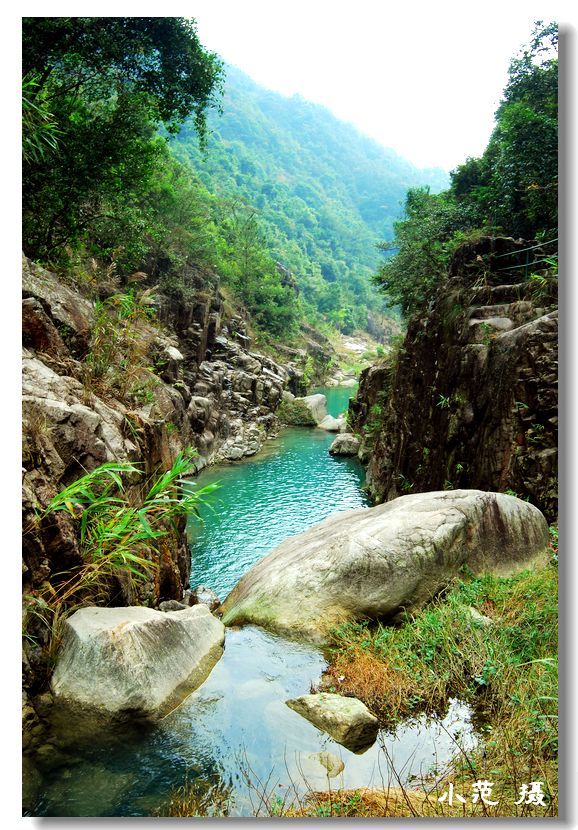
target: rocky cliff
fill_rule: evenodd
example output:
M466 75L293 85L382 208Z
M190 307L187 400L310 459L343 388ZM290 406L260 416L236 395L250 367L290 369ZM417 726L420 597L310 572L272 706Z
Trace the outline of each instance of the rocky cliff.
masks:
M545 274L531 278L532 268L527 269L529 243L503 238L486 238L460 247L450 266L449 279L427 312L411 321L404 341L394 359L364 371L357 400L353 402L350 416L354 429L364 436L362 451L368 464L366 481L373 496L379 503L407 493L459 488L510 491L536 504L551 521L557 516L557 281ZM539 249L531 255L540 260Z
M184 276L189 291L185 299L137 286L130 301L93 287L85 290L24 259L23 278L23 579L26 610L29 599L49 584L55 575L83 563L74 526L63 512L39 521L38 512L65 486L107 460L138 462L147 476L168 469L182 448L195 447L198 451L198 468L220 458L234 460L256 453L268 436L275 434L280 424L274 413L285 389L301 390L299 369L294 365L283 366L252 350L244 319L228 309L215 275L193 269ZM153 606L163 599L180 598L189 582L190 556L184 541L174 549L161 550L159 573L151 583L142 585L136 597L123 584L115 587L114 604L146 603ZM34 694L43 687L47 670L44 648L49 634L41 618L30 620L24 658L25 687ZM135 311L136 294L142 296L141 306ZM117 315L112 324L107 311Z

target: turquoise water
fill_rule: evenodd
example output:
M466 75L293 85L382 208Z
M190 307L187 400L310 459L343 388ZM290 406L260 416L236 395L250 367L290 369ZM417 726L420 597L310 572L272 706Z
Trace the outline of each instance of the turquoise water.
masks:
M336 435L319 429L303 428L288 428L276 439L268 442L262 454L248 462L239 462L213 467L201 473L197 479L199 487L219 480L222 485L211 501L212 509L201 509L204 525L191 521L189 531L192 561L191 586L203 585L213 589L222 601L250 567L288 537L299 533L335 513L368 505L367 499L362 489L364 469L356 458L334 458L327 452ZM336 388L323 391L328 400L328 413L336 416L346 409L352 390Z
M29 774L30 794L26 800L26 814L40 816L153 816L173 791L188 782L229 800L231 816L267 814L262 801L299 798L309 789L395 785L436 770L455 753L455 738L466 748L475 743L466 706L454 701L442 723L420 719L403 724L393 733L380 733L377 742L361 756L348 751L285 705L285 700L308 692L320 679L327 662L320 648L285 639L254 626L227 629L225 653L203 685L160 723L89 732L84 723L75 724L68 718L55 726L43 761ZM317 429L287 429L256 458L205 471L198 479L201 485L217 478L223 482L213 510L205 510L203 527L191 526L192 584L206 584L223 598L248 568L284 539L339 511L367 504L360 488L364 472L355 460L331 458L327 450L334 436ZM344 771L330 782L314 754L328 750L344 762ZM329 414L338 415L346 406L351 389L327 389Z

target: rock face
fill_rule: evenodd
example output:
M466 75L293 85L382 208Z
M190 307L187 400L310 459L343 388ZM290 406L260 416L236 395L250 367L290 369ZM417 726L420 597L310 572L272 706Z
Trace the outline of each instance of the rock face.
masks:
M368 462L367 483L375 500L384 502L408 491L420 492L446 488L476 487L485 490L511 491L530 498L552 522L557 517L557 353L558 323L556 280L522 280L528 243L502 238L485 238L458 249L450 266L450 277L429 311L411 320L405 340L394 363L386 361L363 372L356 401L351 404L354 430L364 436L360 457ZM536 259L546 255L537 250Z
M286 701L287 705L318 727L329 734L333 739L353 752L361 753L368 749L375 741L378 731L378 721L361 701L355 698L344 697L336 694L321 693L305 695ZM330 767L325 764L325 759L320 762L330 771ZM336 774L342 770L345 765L341 764L341 769L337 768Z
M191 290L183 298L157 292L148 296L147 304L157 315L143 314L131 332L131 340L138 343L146 366L137 378L135 366L126 372L110 366L95 380L89 369L96 307L93 296L86 296L54 274L24 258L22 286L23 301L23 593L27 599L50 583L54 575L83 564L74 522L62 512L39 521L38 513L62 488L106 461L129 461L140 465L147 479L169 469L181 449L196 447L198 468L220 457L232 460L256 453L268 436L276 434L280 426L275 411L287 386L299 386L296 366L281 366L270 358L252 351L245 321L227 311L215 274L191 267L184 276ZM115 604L158 606L161 601L181 598L190 576L190 557L182 521L182 540L168 544L168 537L145 553L159 563L154 579L132 584L127 580L110 585ZM43 689L49 672L45 647L48 640L48 628L33 613L26 616L31 638L24 641L24 679L30 701ZM137 482L126 487L129 500L141 496ZM136 378L134 395L123 383L128 376Z
M289 633L299 633L321 642L336 624L352 619L391 618L404 609L419 609L439 592L465 564L475 573L511 574L545 558L549 536L546 522L539 510L530 504L508 495L465 490L408 495L373 508L355 510L335 515L297 536L288 539L247 572L222 605L222 619L225 624L255 623Z
M84 608L74 613L65 623L64 637L52 680L52 689L57 701L73 704L113 716L130 716L156 719L165 715L202 683L222 654L224 639L224 626L203 605L183 610L163 612L141 607L113 608Z
M336 437L329 449L329 454L340 456L356 456L360 447L360 440L353 434L344 432Z

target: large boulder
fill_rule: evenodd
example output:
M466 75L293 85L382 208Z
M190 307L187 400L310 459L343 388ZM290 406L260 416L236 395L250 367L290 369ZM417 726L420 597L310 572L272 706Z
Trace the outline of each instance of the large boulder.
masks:
M318 426L328 417L327 410L327 400L325 395L321 394L316 394L304 397L297 397L290 400L283 400L276 413L282 423L289 425L302 426Z
M281 422L288 425L303 426L318 426L328 417L326 396L322 394L316 394L303 397L297 397L290 400L283 399L276 413Z
M322 429L329 432L339 432L344 423L343 417L337 418L329 414L317 425Z
M305 695L285 701L287 705L318 727L329 734L334 740L354 752L361 753L370 747L375 741L378 731L378 722L363 703L356 698L346 697L337 694L320 693Z
M360 447L360 440L354 434L344 432L337 436L329 448L329 453L333 455L342 456L356 456Z
M111 716L132 716L156 719L167 714L204 681L223 653L224 627L203 604L182 610L163 612L140 606L113 608L90 607L81 609L65 621L63 639L52 680L52 689L56 700L90 709Z
M509 495L471 490L457 490L408 495L369 509L362 508L334 515L299 535L288 539L247 572L221 606L224 624L254 623L289 633L299 632L315 640L324 640L335 625L347 620L370 618L391 618L403 609L418 609L445 587L464 564L476 574L486 572L507 575L523 569L545 558L548 544L548 528L542 513L532 505Z
M309 395L297 400L302 400L309 410L313 418L318 426L327 417L327 400L325 395L319 393L317 394Z

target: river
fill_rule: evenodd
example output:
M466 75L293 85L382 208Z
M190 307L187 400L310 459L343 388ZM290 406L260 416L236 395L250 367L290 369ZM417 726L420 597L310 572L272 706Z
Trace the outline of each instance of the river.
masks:
M60 816L139 816L155 814L173 791L187 783L211 790L230 804L230 815L266 814L268 805L302 796L308 789L327 788L328 775L314 755L330 751L345 764L343 771L331 781L331 788L408 784L436 772L455 753L458 735L465 749L475 742L466 706L453 701L443 721L419 719L402 724L394 733L381 732L375 745L359 756L345 749L285 705L285 699L306 693L319 681L327 660L319 648L274 635L254 626L227 629L225 653L203 685L160 723L95 735L66 727L56 730L37 793L30 803L29 815ZM209 586L223 599L247 569L290 535L294 535L336 512L368 505L362 488L363 469L356 459L336 459L327 453L334 436L318 429L296 428L285 430L252 460L208 469L198 477L198 487L218 479L221 483L210 508L202 511L203 525L191 522L189 530L192 559L191 584ZM346 407L351 389L325 389L329 413L336 416Z

